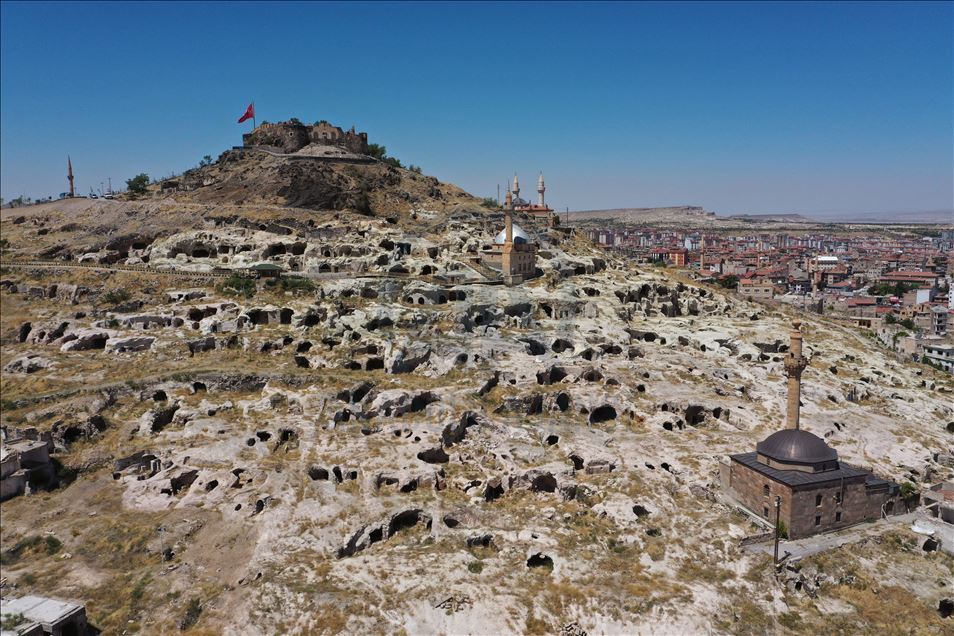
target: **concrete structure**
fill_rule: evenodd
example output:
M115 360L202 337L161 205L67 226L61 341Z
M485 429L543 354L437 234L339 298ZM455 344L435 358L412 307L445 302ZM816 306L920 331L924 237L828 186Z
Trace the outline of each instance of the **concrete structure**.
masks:
M954 346L947 344L924 344L921 348L924 356L934 365L939 367L949 373L954 373Z
M789 538L797 538L849 526L859 522L903 512L898 485L879 478L866 470L850 466L839 461L837 452L822 439L800 428L800 378L808 363L802 355L802 339L799 322L795 322L785 366L788 377L787 428L772 434L757 444L755 452L732 455L728 464L723 464L721 471L723 487L745 507L770 523L775 523L776 498L779 502L778 519L787 526Z
M949 524L954 524L954 482L942 482L931 487L923 496L924 505L933 517L937 518ZM954 542L954 535L952 535L952 542Z
M0 500L23 494L30 488L55 484L56 474L49 454L52 444L50 439L36 439L21 438L17 439L4 440L0 450Z
M21 615L25 620L9 633L21 635L26 634L31 636L41 634L55 636L84 636L89 633L85 607L81 605L45 597L31 595L15 598L0 598L0 615ZM3 635L8 634L5 629Z
M751 279L743 279L739 281L738 288L739 293L746 297L750 297L757 300L770 300L774 298L774 286L770 281Z

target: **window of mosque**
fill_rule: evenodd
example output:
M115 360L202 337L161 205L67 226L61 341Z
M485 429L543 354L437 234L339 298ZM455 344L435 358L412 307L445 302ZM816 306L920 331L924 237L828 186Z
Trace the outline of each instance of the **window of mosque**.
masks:
M821 506L822 502L822 495L818 494L815 499L815 503L816 507Z
M768 496L770 493L769 485L768 484L764 484L766 485L763 485L763 496Z
M821 524L821 516L816 516L815 519L815 525L818 526Z

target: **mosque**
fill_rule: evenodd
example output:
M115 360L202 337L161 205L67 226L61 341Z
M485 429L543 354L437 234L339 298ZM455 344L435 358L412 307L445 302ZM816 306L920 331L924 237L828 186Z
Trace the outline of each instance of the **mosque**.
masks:
M519 197L520 189L518 176L514 174L512 193L512 201L514 210L528 215L535 219L540 219L546 221L548 225L552 227L555 223L557 217L554 213L554 210L545 204L545 194L546 188L542 171L539 176L537 189L538 197L537 203L533 204Z
M482 251L480 257L481 264L501 273L501 277L506 285L516 285L535 275L536 271L535 263L538 246L530 237L525 230L513 222L513 211L520 211L533 217L545 215L549 222L553 211L544 204L545 187L542 172L538 184L539 204L533 205L519 198L519 181L515 174L512 191L508 186L504 207L505 227L494 239L493 245L485 247Z
M751 512L774 524L777 516L788 530L788 537L794 539L906 512L898 484L879 478L867 470L851 466L840 461L836 450L828 445L823 439L800 427L800 378L809 361L802 354L802 337L799 321L795 321L791 334L791 344L784 364L788 380L787 427L770 435L756 445L756 451L731 455L728 463L721 466L722 485L735 499Z

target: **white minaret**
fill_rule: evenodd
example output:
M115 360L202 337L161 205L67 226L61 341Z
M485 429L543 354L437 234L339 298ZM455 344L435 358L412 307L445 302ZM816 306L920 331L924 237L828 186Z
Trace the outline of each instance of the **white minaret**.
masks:
M519 193L520 191L518 178L515 172L513 183L513 188L512 188L514 199L519 198Z
M538 181L538 185L537 189L538 195L538 205L541 207L545 207L545 186L544 177L541 171Z

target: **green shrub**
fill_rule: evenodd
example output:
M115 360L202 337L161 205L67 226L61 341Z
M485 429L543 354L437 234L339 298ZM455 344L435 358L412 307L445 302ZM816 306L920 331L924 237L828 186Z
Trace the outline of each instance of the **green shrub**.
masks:
M499 207L496 199L492 197L484 197L481 201L481 206L490 209L495 209Z
M126 301L130 299L131 295L129 291L123 288L116 289L112 289L106 292L102 297L103 302L110 304L118 304Z
M480 561L474 561L469 563L468 563L467 567L468 571L474 574L480 574L483 569L483 563Z
M189 602L185 614L179 624L180 630L184 631L195 625L199 618L202 612L201 603L198 598L192 598Z
M315 286L312 280L298 276L287 276L280 279L278 285L282 291L292 291L311 292L315 290Z
M38 535L33 535L20 540L11 548L0 553L0 565L11 565L17 562L26 551L38 548L43 542L43 538Z
M780 520L778 522L778 537L784 539L788 539L788 531L787 526L784 521Z
M62 546L62 542L54 536L47 535L45 540L46 546L46 550L47 554L52 555L56 554L61 551Z
M717 282L720 286L726 289L735 289L738 287L739 277L733 274L732 274L721 277Z
M254 296L256 291L256 283L254 279L241 276L233 275L228 278L217 287L217 291L225 295L242 296L246 298L250 298Z
M21 614L17 613L15 614L3 614L0 620L0 628L6 632L8 630L13 632L15 628L26 621L25 617Z

